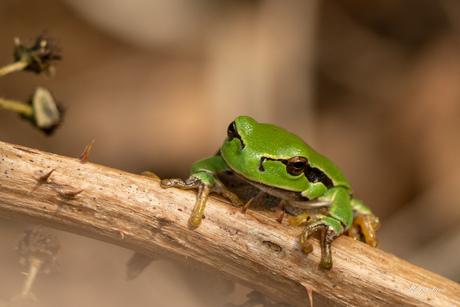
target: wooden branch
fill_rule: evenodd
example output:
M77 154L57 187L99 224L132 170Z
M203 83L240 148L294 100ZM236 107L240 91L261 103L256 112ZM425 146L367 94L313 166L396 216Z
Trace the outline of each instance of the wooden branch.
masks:
M459 285L453 282L382 251L344 237L338 238L333 244L334 267L326 273L319 268L320 250L317 240L313 242L315 251L307 256L301 252L297 240L302 229L283 225L250 208L245 215L239 209L212 197L208 201L202 226L195 229L188 225L188 219L195 201L195 192L160 188L157 180L89 163L82 164L79 160L0 142L0 217L41 224L125 247L149 256L165 259L204 270L218 272L225 277L257 290L276 300L300 306L309 306L308 291L313 291L314 302L337 305L381 306L386 305L425 306L454 306L460 303Z

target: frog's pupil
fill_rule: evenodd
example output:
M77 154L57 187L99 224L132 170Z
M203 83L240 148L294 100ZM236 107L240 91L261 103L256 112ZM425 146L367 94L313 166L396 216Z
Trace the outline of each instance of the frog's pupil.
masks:
M230 132L234 132L235 128L234 130L234 124L236 123L233 122L231 123L230 124L228 128L228 129Z
M295 162L294 164L293 162L293 167L297 169L302 169L305 165L305 163L301 162Z

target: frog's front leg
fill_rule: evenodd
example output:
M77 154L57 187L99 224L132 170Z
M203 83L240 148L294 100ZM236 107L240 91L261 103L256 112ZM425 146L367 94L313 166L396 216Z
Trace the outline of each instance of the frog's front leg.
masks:
M321 265L324 269L328 270L332 268L332 261L331 248L332 242L344 232L345 232L352 223L353 217L353 213L350 200L350 197L347 190L341 187L334 187L329 189L318 199L322 201L330 201L331 205L328 216L319 214L315 215L304 214L291 218L290 224L296 226L303 222L307 222L307 225L300 236L299 243L302 247L303 252L307 253L307 254L312 252L313 248L311 244L308 240L312 234L319 230L321 231L321 236L320 240L321 246Z
M228 168L221 156L217 155L216 156L199 161L192 165L190 172L190 177L184 181L181 179L165 179L160 182L160 184L163 188L176 187L182 189L192 189L197 188L198 190L196 202L192 213L189 220L190 224L196 227L200 226L208 197L211 192L215 192L220 194L227 198L235 205L241 206L243 204L235 194L229 191L217 177L217 174L221 171L228 169Z

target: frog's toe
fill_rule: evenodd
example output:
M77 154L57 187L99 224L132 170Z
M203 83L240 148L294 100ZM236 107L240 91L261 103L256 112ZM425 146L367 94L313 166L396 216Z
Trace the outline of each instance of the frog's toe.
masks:
M292 226L298 226L302 224L303 223L311 221L314 218L312 214L308 213L304 213L290 218L289 220L289 224Z
M190 217L189 219L189 223L193 226L195 227L199 227L201 225L202 221L202 216L203 216L202 212L193 212Z
M311 243L308 240L310 234L304 231L300 237L299 239L299 243L301 246L303 252L307 254L311 253L313 251L313 247Z
M379 246L379 242L376 236L375 231L380 227L380 223L378 218L372 215L366 214L357 215L353 221L352 227L350 227L349 234L352 233L352 238L356 239L357 237L359 240L359 232L358 228L360 228L363 235L368 245L375 247Z
M207 200L212 188L213 187L208 184L200 182L198 185L198 192L196 202L193 210L191 215L189 219L189 223L193 226L198 228L201 224Z
M361 236L360 234L360 230L358 226L353 224L348 229L348 236L355 240L360 240Z
M327 227L329 228L324 228L322 229L321 238L321 247L322 251L321 256L321 267L325 269L325 270L329 270L333 267L332 260L332 256L331 249L332 243L338 236L338 234L336 230L331 227Z
M170 179L164 179L160 181L160 186L163 188L168 188L172 187L185 188L186 184L185 183L182 179L177 178L174 178Z
M323 227L322 223L319 220L318 222L314 222L309 224L303 231L300 237L299 238L299 243L302 247L302 251L307 254L311 253L313 251L313 247L311 243L309 242L309 238L319 229ZM299 216L295 217L293 218L298 218Z
M325 258L322 257L321 260L321 267L326 270L330 270L332 267L333 266L332 259L331 257Z
M321 246L321 267L326 270L330 270L333 265L332 259L331 248L332 242L344 231L338 231L332 226L330 222L322 219L313 222L307 226L299 239L303 251L307 253L311 252L313 249L310 244L307 240L313 233L317 231L321 231L321 236L320 240Z
M165 179L161 180L160 182L160 186L164 188L176 187L177 188L184 189L188 189L199 188L199 186L203 184L200 178L193 176L188 177L185 181L179 178Z
M164 179L160 181L160 185L162 188L166 188L174 186L173 185L173 181L174 179ZM175 179L177 180L178 180L180 179Z

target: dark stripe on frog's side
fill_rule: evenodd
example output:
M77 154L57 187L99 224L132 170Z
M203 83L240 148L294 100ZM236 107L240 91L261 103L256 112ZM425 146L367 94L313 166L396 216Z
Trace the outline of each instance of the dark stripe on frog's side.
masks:
M312 168L308 162L307 161L307 165L303 173L309 182L314 183L318 182L322 182L327 188L334 186L333 182L332 181L324 172L317 168L313 167ZM287 160L283 159L275 159L266 157L262 157L260 160L259 169L261 172L265 171L264 166L263 168L263 163L268 160L274 161L278 161L282 162Z
M304 172L305 176L307 177L308 181L312 183L321 182L328 188L332 187L333 186L333 182L332 181L324 172L317 168L312 167L308 164Z

